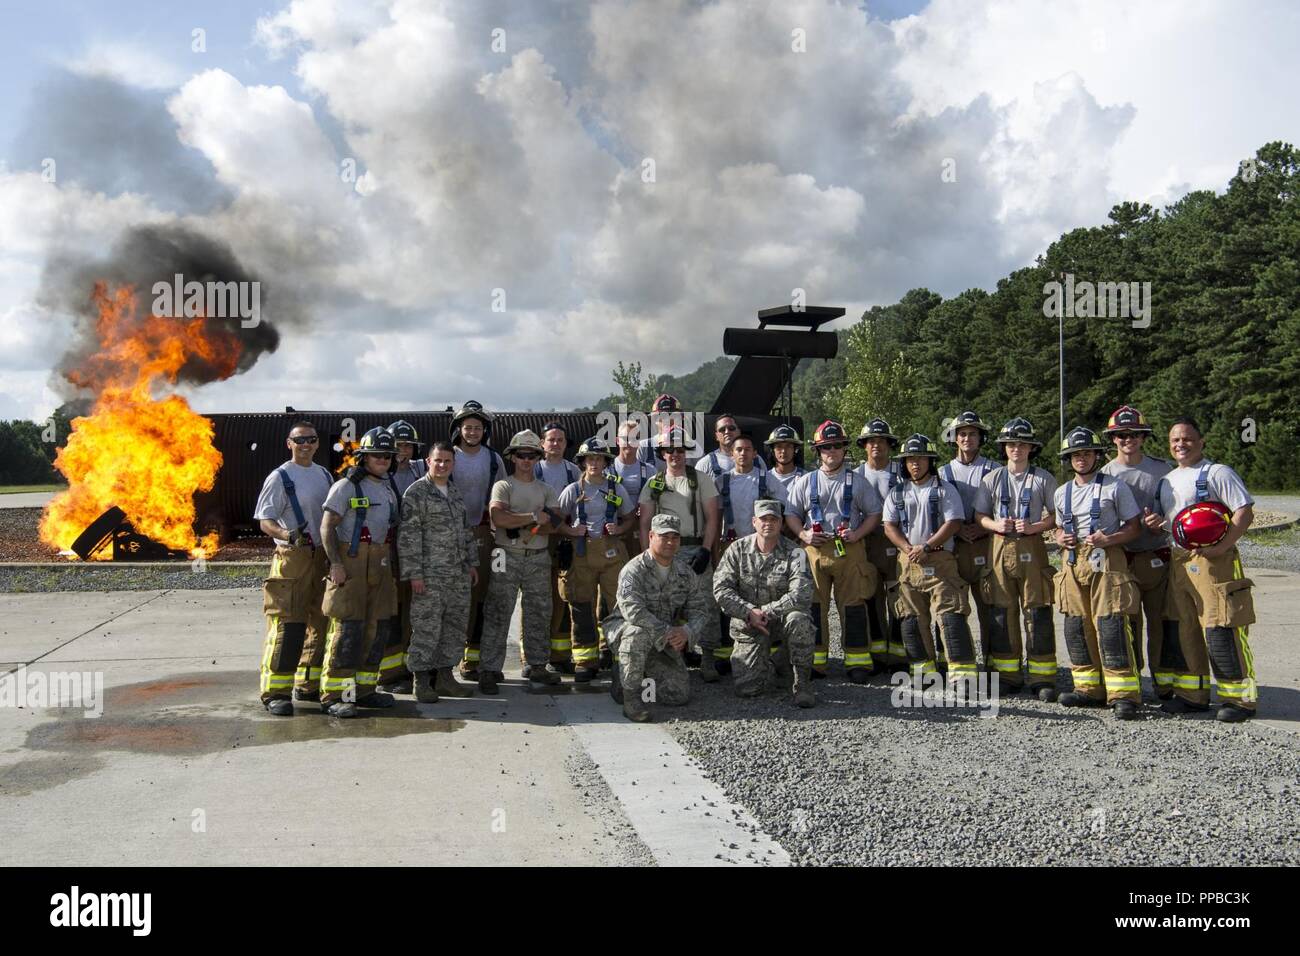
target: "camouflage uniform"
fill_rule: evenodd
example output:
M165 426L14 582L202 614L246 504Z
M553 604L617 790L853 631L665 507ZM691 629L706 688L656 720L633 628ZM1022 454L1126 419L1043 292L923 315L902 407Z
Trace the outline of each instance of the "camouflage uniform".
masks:
M398 538L399 567L403 582L420 577L426 586L422 594L412 594L411 613L412 636L407 661L410 671L427 672L452 667L460 660L464 635L468 622L471 587L469 573L477 559L477 546L473 533L467 526L465 502L453 481L440 490L429 475L413 483L403 497L402 518Z
M610 648L619 661L619 679L625 694L642 694L643 679L653 680L653 696L649 701L675 706L685 704L689 698L689 675L682 655L667 645L665 635L673 626L685 626L693 643L711 622L716 625L716 613L711 613L701 579L684 559L676 556L662 584L653 555L647 550L629 561L619 574L617 608L603 623Z
M714 577L714 595L721 610L730 617L730 630L734 645L731 659L736 693L740 696L753 696L765 689L773 670L773 642L781 642L787 649L796 684L808 680L813 658L814 635L810 612L813 594L811 576L806 555L799 545L784 537L778 539L774 552L764 555L758 549L758 535L750 534L732 543L723 555ZM748 612L757 609L771 615L768 637L750 630L744 622Z

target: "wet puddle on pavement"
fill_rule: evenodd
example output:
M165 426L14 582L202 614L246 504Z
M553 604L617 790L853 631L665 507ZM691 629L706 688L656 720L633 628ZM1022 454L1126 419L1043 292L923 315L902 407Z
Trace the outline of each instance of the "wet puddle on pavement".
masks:
M362 711L364 716L344 720L323 716L315 703L299 703L294 718L270 717L256 698L256 676L242 671L188 674L105 689L103 716L86 719L80 710L46 710L51 719L30 729L23 749L51 755L33 756L0 769L0 796L15 796L42 790L94 773L106 765L100 753L114 751L182 757L204 755L232 749L319 740L398 737L414 734L455 732L465 726L465 720L423 716L412 700L399 700L391 709Z

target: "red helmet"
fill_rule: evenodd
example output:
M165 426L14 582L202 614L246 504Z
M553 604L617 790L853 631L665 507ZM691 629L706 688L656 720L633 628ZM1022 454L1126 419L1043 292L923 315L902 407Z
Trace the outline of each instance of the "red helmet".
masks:
M818 448L828 445L842 444L847 446L849 439L844 427L838 422L831 420L827 420L817 427L812 436L812 445Z
M1205 501L1190 505L1179 512L1172 522L1172 536L1177 545L1189 551L1214 545L1221 541L1227 533L1232 517L1232 511L1220 502Z

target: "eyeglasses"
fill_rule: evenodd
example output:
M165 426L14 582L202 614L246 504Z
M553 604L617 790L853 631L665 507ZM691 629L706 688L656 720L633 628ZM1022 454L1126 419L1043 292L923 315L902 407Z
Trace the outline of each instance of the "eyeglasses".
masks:
M294 436L289 439L295 444L301 445L306 444L314 444L318 442L318 436Z
M665 450L665 455L686 455L686 449L682 448L670 448Z
M820 450L824 451L829 450L833 451L836 450L846 450L848 446L847 442L840 444L831 444L818 446Z
M515 458L522 461L536 461L540 459L539 455L531 453L521 453L517 452L512 456Z

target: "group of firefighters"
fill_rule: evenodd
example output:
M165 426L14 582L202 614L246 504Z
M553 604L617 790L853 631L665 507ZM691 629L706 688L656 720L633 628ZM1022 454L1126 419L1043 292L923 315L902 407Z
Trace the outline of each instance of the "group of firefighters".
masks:
M1102 434L1077 426L1060 442L1059 459L1074 476L1059 487L1051 471L1033 464L1044 446L1028 419L1016 416L995 431L971 410L952 418L942 436L953 456L941 466L937 444L921 433L900 439L880 417L867 422L854 441L840 422L824 421L811 436L816 467L800 468L802 439L792 426L777 426L760 446L728 413L716 418L717 449L691 462L679 401L665 394L656 400L648 436L631 420L620 428L616 445L588 437L567 460L569 437L559 422L515 434L499 453L491 445L493 415L474 401L455 412L449 439L427 444L405 420L366 432L354 452L356 463L338 480L314 459L320 436L306 420L293 423L286 443L292 458L266 477L254 516L276 547L263 595L267 627L260 681L262 703L272 715L292 716L295 701L318 701L322 712L341 718L394 703L394 694L412 694L419 703L500 692L511 614L521 601L523 678L536 685L591 681L608 670L611 692L632 721L652 720L651 704L680 704L689 697L689 667L709 684L730 675L737 695L751 697L779 684L801 708L816 704L811 682L828 674L831 602L837 607L845 673L857 685L880 673L907 669L959 696L983 670L997 675L997 689L1074 707L1110 707L1118 720L1139 716L1144 653L1161 710L1175 715L1209 710L1212 672L1221 722L1244 721L1256 712L1257 690L1248 636L1254 600L1235 545L1253 520L1253 500L1233 468L1206 459L1200 427L1182 417L1167 432L1172 463L1143 453L1153 428L1127 404L1113 412ZM1056 610L1062 613L1073 689L1057 695ZM1046 534L1060 547L1060 571L1050 564ZM977 642L967 621L972 603L980 626ZM847 458L851 443L863 452L856 468ZM991 438L997 461L982 455Z

